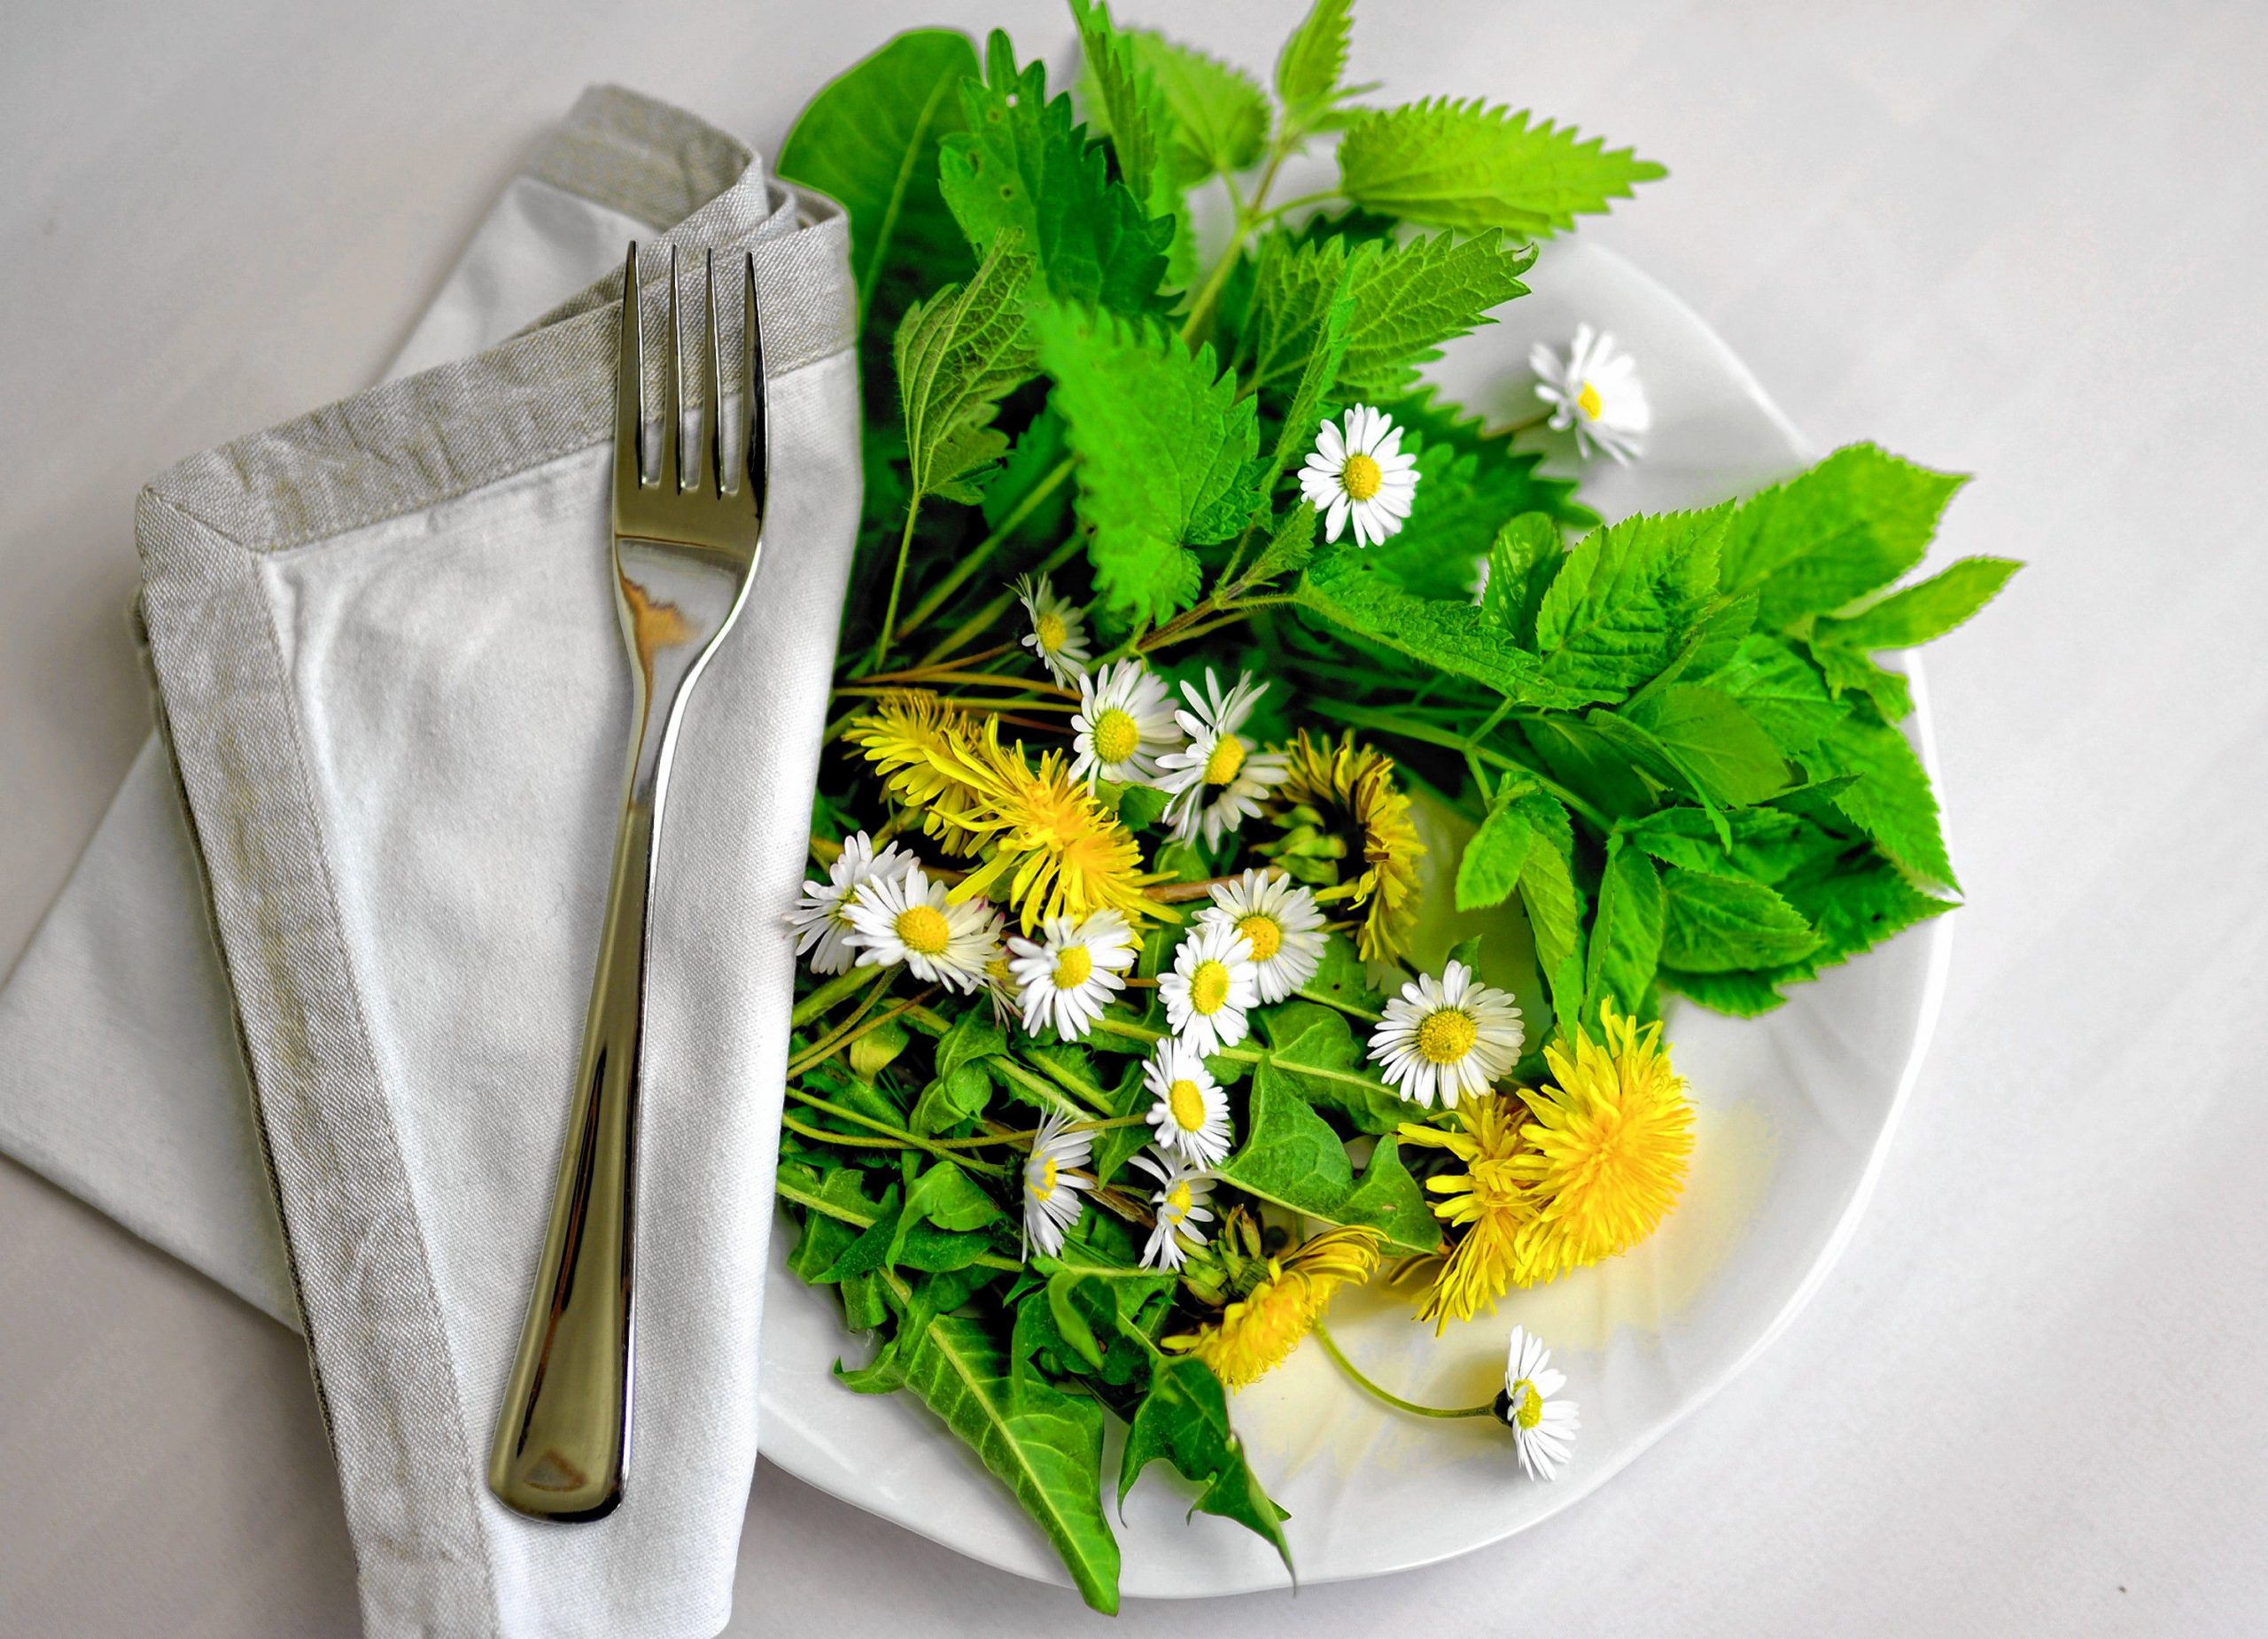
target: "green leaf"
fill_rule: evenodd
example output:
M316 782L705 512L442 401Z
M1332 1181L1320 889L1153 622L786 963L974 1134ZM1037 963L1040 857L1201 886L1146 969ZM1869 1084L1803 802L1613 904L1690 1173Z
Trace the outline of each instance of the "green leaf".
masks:
M1216 376L1209 346L1192 357L1178 341L1146 322L1122 320L1091 310L1054 307L1034 312L1041 361L1056 382L1053 402L1068 424L1070 443L1079 460L1079 512L1094 531L1090 548L1099 589L1112 606L1130 617L1161 619L1195 602L1200 565L1187 546L1226 539L1243 521L1227 507L1258 447L1256 412L1251 399L1238 400L1233 377Z
M1290 403L1286 408L1265 475L1255 487L1262 496L1272 495L1280 475L1312 447L1324 412L1325 398L1333 392L1345 355L1348 332L1355 311L1349 269L1332 293L1318 325L1310 337L1311 345Z
M799 116L780 153L779 174L828 194L846 206L852 237L851 263L861 312L893 323L901 306L878 310L874 300L878 284L891 267L917 270L925 288L959 277L969 261L937 188L940 140L965 128L959 86L980 72L970 38L958 30L928 27L903 33L824 86Z
M1508 520L1500 529L1489 547L1487 575L1480 603L1487 618L1517 645L1532 648L1536 618L1542 599L1564 555L1559 530L1550 517L1542 512L1524 512Z
M1201 51L1176 43L1153 30L1130 31L1138 61L1153 75L1176 127L1173 159L1182 182L1193 184L1215 174L1241 172L1259 160L1272 123L1268 98L1258 83L1240 69Z
M1341 932L1327 932L1317 971L1299 991L1301 996L1323 998L1375 1015L1381 1006L1381 998L1368 982L1365 966L1356 952L1353 942Z
M1799 759L1813 750L1849 716L1848 709L1836 703L1815 668L1782 640L1757 633L1742 641L1732 660L1718 671L1712 681L1740 703L1784 753Z
M1797 814L1777 808L1746 808L1723 816L1731 835L1729 847L1720 838L1708 816L1697 808L1674 806L1620 823L1621 835L1660 862L1693 870L1722 873L1728 867L1762 882L1775 883L1795 871L1841 852L1845 844Z
M1943 839L1937 803L1925 770L1910 745L1897 729L1852 715L1842 719L1801 761L1814 781L1848 774L1859 778L1834 792L1831 802L1887 854L1923 882L1958 889Z
M1891 583L1922 562L1946 503L1966 479L1918 467L1868 443L1840 448L1806 473L1751 497L1739 506L1723 540L1722 586L1729 593L1753 586L1760 590L1759 625L1781 629L1806 615L1826 614Z
M1846 618L1822 619L1814 630L1814 643L1828 642L1863 650L1908 648L1935 640L1963 624L1995 596L2022 564L2019 561L1987 556L1973 556L1959 560L1937 575L1894 592Z
M1573 831L1565 806L1548 794L1532 793L1518 798L1518 810L1528 822L1531 835L1518 884L1521 901L1528 917L1536 946L1538 969L1547 976L1556 975L1565 962L1581 963L1583 900L1573 874Z
M1731 510L1722 506L1704 511L1639 516L1591 532L1567 553L1536 611L1535 639L1547 678L1587 698L1611 702L1659 674L1714 586L1719 548Z
M940 1160L927 1169L906 1193L902 1215L905 1222L927 1221L944 1230L966 1231L984 1228L1003 1217L1002 1208L957 1164Z
M1481 102L1434 99L1360 114L1350 122L1338 150L1343 195L1365 209L1417 222L1473 231L1495 228L1535 238L1573 227L1576 214L1604 213L1612 198L1629 197L1632 184L1666 175L1659 165L1636 159L1630 149L1604 151L1602 139L1580 140L1575 130Z
M1122 1519L1124 1501L1145 1466L1161 1458L1200 1489L1195 1508L1243 1525L1273 1545L1289 1571L1293 1563L1280 1522L1289 1516L1266 1495L1247 1461L1242 1445L1230 1423L1224 1390L1209 1369L1193 1356L1157 1356L1153 1362L1148 1388L1130 1421L1120 1467L1118 1495Z
M1195 244L1179 172L1171 151L1177 124L1153 74L1143 64L1136 41L1114 25L1107 4L1072 0L1086 72L1085 85L1098 132L1107 134L1117 159L1120 176L1153 219L1163 219L1174 224L1174 242L1169 252L1168 282L1184 285L1194 270Z
M1664 931L1663 892L1656 868L1640 850L1626 846L1619 835L1610 839L1585 978L1583 1013L1593 1017L1601 999L1611 996L1620 1009L1634 1015L1641 1012L1658 962Z
M1054 1547L1088 1605L1107 1614L1117 1610L1120 1554L1100 1503L1103 1409L1092 1399L1068 1394L1037 1376L1014 1382L1008 1359L983 1322L944 1314L898 1337L896 1362L907 1387L977 1455L988 1471L1005 1484Z
M1533 830L1527 813L1518 806L1518 800L1534 788L1516 782L1507 784L1498 794L1477 830L1465 846L1458 864L1455 889L1456 907L1460 911L1483 909L1503 903L1517 889L1529 851Z
M1343 283L1355 299L1346 353L1338 377L1341 400L1386 399L1406 394L1417 386L1418 366L1441 357L1441 344L1488 322L1487 311L1528 291L1520 277L1535 258L1533 245L1507 245L1496 232L1460 238L1447 233L1400 244L1389 241L1351 242L1341 237L1309 241L1281 232L1262 240L1253 301L1251 387L1264 388L1293 375L1309 354L1329 301Z
M1747 878L1672 866L1661 874L1665 913L1660 959L1663 964L1693 973L1713 973L1783 965L1799 959L1819 946L1820 939L1802 915L1772 888Z
M991 424L1001 399L1031 376L1035 357L1026 341L1021 297L1033 264L1018 252L1019 234L1003 233L965 287L947 286L928 303L909 309L897 333L893 352L906 436L910 485L914 498L934 494L970 504L982 498L973 480L1006 452L1008 439Z
M1274 1067L1264 1062L1254 1077L1247 1108L1245 1143L1217 1169L1219 1177L1239 1191L1332 1224L1364 1223L1380 1231L1389 1252L1402 1255L1431 1253L1440 1243L1440 1229L1418 1187L1401 1161L1395 1139L1382 1137L1364 1174L1357 1180L1341 1140Z
M1289 128L1309 128L1337 100L1349 53L1352 0L1317 0L1282 47L1275 68L1275 86Z
M930 1081L918 1098L907 1119L912 1131L923 1136L934 1135L982 1115L988 1105L993 1087L992 1079L981 1063L962 1064Z
M1294 594L1298 605L1333 625L1444 672L1494 687L1514 703L1559 707L1581 703L1581 696L1547 682L1534 656L1509 645L1491 627L1481 609L1468 601L1420 598L1391 581L1358 549L1349 547L1325 550L1311 561Z
M1338 1110L1361 1132L1388 1134L1410 1114L1404 1103L1367 1065L1364 1052L1345 1014L1327 1006L1294 999L1261 1011L1257 1015L1269 1044L1262 1066L1273 1088L1292 1091L1309 1103Z
M1312 555L1317 517L1312 504L1303 501L1278 522L1248 572L1254 585L1301 570Z
M1153 221L1142 202L1123 184L1109 178L1105 155L1074 121L1068 95L1047 98L1044 66L1036 62L1018 72L1006 36L996 31L987 44L987 81L960 85L967 130L945 138L941 159L940 189L971 245L986 251L1006 229L1018 232L1021 250L1036 260L1044 289L1058 300L1096 305L1127 314L1149 309L1163 274L1170 222Z
M1706 685L1674 683L1623 709L1622 719L1647 731L1712 801L1736 807L1760 802L1783 789L1788 783L1785 760L1775 742L1732 695Z
M1806 646L1832 695L1838 698L1853 691L1865 695L1885 722L1901 722L1913 710L1910 689L1905 676L1880 666L1863 651L1815 640Z

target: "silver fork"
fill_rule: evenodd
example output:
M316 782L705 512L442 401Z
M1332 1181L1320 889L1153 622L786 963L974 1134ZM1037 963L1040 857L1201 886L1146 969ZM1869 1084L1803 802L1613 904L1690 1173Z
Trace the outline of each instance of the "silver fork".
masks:
M636 1144L648 926L663 812L682 707L745 601L758 558L767 483L765 392L753 254L745 261L743 353L747 438L731 460L722 447L722 342L717 321L714 252L708 252L704 279L706 392L698 401L694 476L682 476L677 253L672 246L658 462L646 471L636 244L625 265L618 358L612 514L618 612L633 670L633 714L627 782L572 1107L548 1228L491 1454L488 1481L500 1499L524 1514L565 1521L603 1519L623 1497L631 1450Z

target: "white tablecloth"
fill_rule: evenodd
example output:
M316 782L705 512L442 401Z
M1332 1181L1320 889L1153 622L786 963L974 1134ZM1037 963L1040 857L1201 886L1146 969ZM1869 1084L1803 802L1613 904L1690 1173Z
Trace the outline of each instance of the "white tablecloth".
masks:
M1954 505L1940 550L2029 558L2005 604L1930 653L1955 851L1969 890L1945 1021L1873 1208L1836 1277L1787 1337L1731 1389L1596 1498L1501 1548L1400 1579L1191 1608L1134 1604L1122 1631L1249 1635L1935 1632L2244 1634L2268 1625L2268 1079L2253 1065L2268 944L2268 857L2253 842L2268 784L2267 571L2251 479L2268 441L2263 88L2268 14L2253 4L1560 5L1371 3L1354 66L1396 96L1445 91L1529 102L1666 160L1674 175L1587 228L1691 299L1821 445L1863 436L1980 478ZM878 0L824 5L410 3L346 11L255 0L187 9L102 0L21 8L0 66L0 965L13 960L148 727L128 628L133 492L167 462L353 389L373 376L526 145L587 81L633 83L775 148L800 96L909 17ZM345 1635L356 1608L344 1523L298 1340L45 1184L0 1162L0 1633ZM1022 1634L1085 1624L1070 1596L971 1565L764 1470L751 1502L734 1630ZM1153 0L1123 10L1264 67L1298 6ZM1049 0L938 0L923 19L1008 26L1060 63L1068 20Z

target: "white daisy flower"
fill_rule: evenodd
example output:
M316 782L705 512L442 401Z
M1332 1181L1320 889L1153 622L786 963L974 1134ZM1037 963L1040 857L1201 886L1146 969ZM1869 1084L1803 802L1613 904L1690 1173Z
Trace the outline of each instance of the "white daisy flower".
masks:
M1232 927L1251 943L1257 977L1257 996L1262 1006L1280 1002L1305 983L1318 969L1324 944L1325 920L1309 889L1293 884L1280 870L1254 869L1214 887L1210 905L1199 914L1200 925L1219 923Z
M1063 915L1044 923L1037 940L1013 936L1008 942L1009 970L1020 990L1024 1029L1035 1034L1050 1023L1064 1039L1083 1039L1091 1029L1111 997L1124 988L1121 974L1137 959L1138 944L1120 912L1104 908L1080 920Z
M1179 1270L1189 1254L1206 1245L1209 1233L1201 1227L1215 1217L1207 1202L1214 1182L1210 1172L1170 1156L1156 1160L1147 1155L1137 1155L1131 1164L1148 1172L1161 1185L1151 1196L1156 1219L1141 1259L1142 1266Z
M1071 771L1073 779L1085 779L1091 786L1098 776L1122 784L1152 785L1159 773L1159 756L1180 747L1184 739L1166 683L1137 659L1128 658L1078 678L1081 704L1072 721L1076 757Z
M797 906L788 918L797 936L796 954L811 953L810 968L817 975L836 975L850 969L857 949L849 913L865 885L876 878L897 875L917 861L893 842L877 852L867 833L862 830L845 840L837 858L829 866L827 881L806 880Z
M1570 1459L1572 1441L1580 1426L1577 1403L1557 1396L1565 1382L1565 1374L1551 1367L1550 1352L1538 1340L1516 1324L1510 1336L1504 1393L1497 1401L1497 1414L1511 1431L1521 1467L1532 1477L1550 1481Z
M1156 1144L1163 1153L1206 1168L1217 1164L1227 1156L1233 1138L1226 1094L1205 1066L1201 1054L1177 1039L1163 1040L1144 1068L1144 1084L1157 1099L1147 1114Z
M1024 1233L1028 1247L1052 1257L1060 1253L1065 1232L1077 1222L1082 1209L1081 1192L1092 1188L1092 1178L1076 1175L1072 1169L1088 1166L1093 1140L1090 1130L1070 1127L1070 1119L1061 1112L1052 1112L1043 1118L1024 1169Z
M1250 942L1231 926L1197 927L1183 938L1177 949L1173 972L1161 976L1157 986L1176 1037L1200 1058L1242 1041L1248 1031L1247 1010L1257 1003L1256 976Z
M1303 497L1324 515L1326 540L1336 542L1351 518L1357 546L1377 545L1399 531L1410 512L1418 479L1415 457L1400 452L1402 431L1386 414L1365 404L1347 410L1342 427L1325 420L1318 429L1316 447L1304 462L1299 478Z
M912 863L897 876L871 880L849 911L859 966L903 963L919 978L967 992L984 983L986 965L999 952L999 919L982 898L957 905L949 903L944 884L931 882L920 865Z
M1619 348L1611 334L1597 332L1588 323L1580 325L1564 361L1550 347L1539 342L1531 349L1530 366L1538 377L1536 397L1553 407L1549 424L1557 431L1573 427L1579 451L1586 456L1602 451L1621 464L1643 454L1644 434L1651 428L1652 415L1633 357Z
M1521 1012L1510 993L1477 982L1465 964L1451 959L1439 981L1428 975L1404 984L1400 996L1386 1002L1384 1017L1371 1034L1368 1055L1403 1098L1428 1107L1452 1107L1465 1094L1480 1092L1516 1064L1525 1038Z
M1032 630L1020 641L1022 646L1033 651L1058 683L1068 687L1076 684L1091 655L1082 612L1076 606L1055 594L1046 575L1020 578L1013 588L1032 624Z
M1194 682L1184 682L1180 689L1189 709L1177 711L1175 717L1189 744L1160 756L1157 788L1175 795L1165 813L1175 821L1174 840L1188 842L1201 831L1209 847L1258 810L1259 799L1286 776L1287 764L1282 753L1258 751L1239 732L1268 685L1245 674L1224 694L1214 671L1208 666L1202 694Z

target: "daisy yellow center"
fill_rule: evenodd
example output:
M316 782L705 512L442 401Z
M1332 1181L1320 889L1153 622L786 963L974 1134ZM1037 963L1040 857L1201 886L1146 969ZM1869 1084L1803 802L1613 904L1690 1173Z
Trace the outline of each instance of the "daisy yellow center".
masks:
M899 913L895 925L897 935L908 951L927 957L933 957L946 952L950 940L950 928L944 915L932 905L918 903Z
M1113 707L1103 711L1094 723L1091 734L1093 749L1099 759L1107 764L1120 764L1133 755L1139 744L1139 726L1132 716L1122 709Z
M1542 1398L1532 1380L1522 1379L1514 1384L1509 1398L1511 1402L1513 1420L1521 1429L1533 1429L1541 1423L1543 1407Z
M1577 398L1577 405L1588 418L1595 421L1599 418L1603 408L1603 400L1596 387L1587 380L1582 385Z
M1435 1066L1457 1063L1471 1052L1477 1039L1477 1024L1470 1014L1458 1008L1443 1008L1430 1014L1421 1023L1417 1033L1417 1046L1421 1055Z
M1058 955L1053 973L1053 983L1060 990L1075 989L1087 982L1092 971L1093 964L1091 951L1083 944L1074 944L1062 949Z
M1176 1185L1168 1195L1166 1203L1177 1223L1186 1217L1193 1203L1190 1184L1185 1180Z
M1201 1090L1192 1079L1182 1078L1175 1081L1169 1089L1168 1102L1173 1120L1181 1130L1187 1132L1197 1132L1206 1124L1207 1114Z
M1218 1012L1226 1005L1231 978L1227 967L1220 961L1209 959L1198 964L1190 979L1188 994L1191 1006L1200 1014L1210 1015Z
M1051 611L1039 614L1034 620L1035 633L1043 650L1052 655L1062 647L1068 637L1068 625L1060 615Z
M1341 469L1340 484L1347 495L1355 501L1366 501L1377 495L1382 486L1383 474L1378 462L1368 454L1355 453L1348 456Z
M1206 783L1217 786L1226 786L1235 779L1246 760L1247 749L1241 738L1232 734L1221 735L1207 758L1203 772Z
M1279 924L1270 916L1255 913L1243 916L1237 924L1237 931L1247 938L1252 947L1255 962L1266 962L1277 954L1282 944L1283 934Z
M1032 1185L1035 1197L1043 1202L1051 1198L1056 1188L1058 1177L1058 1163L1052 1157L1043 1159L1037 1180Z

